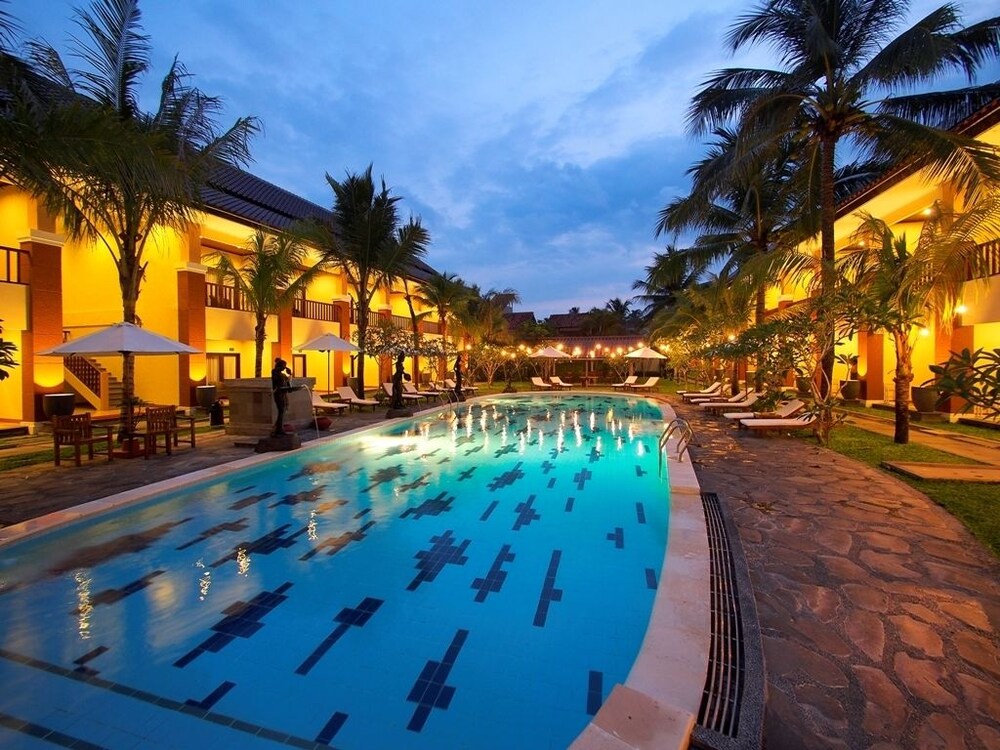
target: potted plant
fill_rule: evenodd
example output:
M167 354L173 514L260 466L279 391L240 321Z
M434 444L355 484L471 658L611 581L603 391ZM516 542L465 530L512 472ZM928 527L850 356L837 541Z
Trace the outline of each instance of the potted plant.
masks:
M845 365L848 369L848 379L840 381L840 395L843 400L848 401L857 401L860 397L860 382L857 367L858 359L857 355L847 355L841 354L836 357L838 362Z
M918 386L911 386L911 401L918 412L922 414L930 414L937 411L937 407L944 396L935 378L931 378Z

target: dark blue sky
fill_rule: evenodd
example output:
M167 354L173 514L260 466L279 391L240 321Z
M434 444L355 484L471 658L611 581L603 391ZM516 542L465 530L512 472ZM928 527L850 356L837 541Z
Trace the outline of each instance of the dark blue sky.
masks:
M353 2L342 1L152 0L142 4L144 27L153 45L154 71L143 87L151 108L170 59L178 54L203 90L224 99L226 125L242 114L261 117L265 131L254 143L253 173L328 208L333 200L324 176L363 170L370 163L404 201L403 210L420 216L433 237L428 260L438 270L456 273L484 289L514 287L523 299L518 307L542 317L576 306L587 309L615 297L630 298L631 286L663 243L652 236L657 210L688 187L684 171L700 155L700 145L684 134L684 112L695 90L712 70L733 64L767 65L763 52L733 62L725 53L721 40L732 19L751 4L732 0L512 0L498 4L461 0ZM66 55L76 0L14 0L7 7L30 36L42 36ZM975 0L961 4L970 22L990 13L992 2ZM914 17L941 3L913 2Z

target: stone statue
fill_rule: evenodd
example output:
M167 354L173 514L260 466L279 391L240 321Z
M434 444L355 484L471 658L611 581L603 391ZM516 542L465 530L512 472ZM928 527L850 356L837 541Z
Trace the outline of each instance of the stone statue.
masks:
M399 353L397 357L394 374L392 380L392 394L390 404L390 409L395 410L399 410L404 408L403 400L403 381L405 376L404 369L404 353Z
M273 438L284 435L284 418L288 403L288 393L297 389L290 384L290 371L287 367L287 362L280 358L276 358L271 375L272 392L274 401L277 408L277 418L272 433Z

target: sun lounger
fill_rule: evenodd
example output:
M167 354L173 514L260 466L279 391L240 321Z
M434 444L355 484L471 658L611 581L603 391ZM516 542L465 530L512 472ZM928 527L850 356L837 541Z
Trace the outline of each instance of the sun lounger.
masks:
M741 426L755 433L760 433L778 431L791 431L810 427L817 421L816 414L808 412L800 416L789 418L766 418L744 419L739 422Z
M349 408L349 404L344 401L331 402L323 399L315 392L311 392L311 405L315 411L331 414L335 414Z
M759 394L752 392L748 394L742 393L732 399L725 401L716 401L699 403L699 407L710 413L720 413L730 409L745 409L751 406L760 398ZM742 398L742 400L735 400Z
M563 382L560 377L556 376L551 376L549 380L551 384L555 387L559 389L568 388L572 388L576 384Z
M716 398L722 395L722 381L715 381L709 388L699 391L687 391L679 392L683 400L689 402L693 399L708 397Z
M638 376L630 375L621 383L611 384L611 387L615 389L621 388L626 389L630 387L636 383Z
M651 389L655 386L659 379L659 376L652 376L648 378L646 382L641 384L637 383L632 385L631 388L633 390L644 390Z
M440 400L441 396L440 392L436 390L427 390L423 391L419 390L412 384L404 381L403 385L404 395L411 394L426 399L428 403L432 400Z
M530 379L533 386L537 388L547 390L553 387L550 383L547 383L537 376L532 376Z
M463 387L462 388L463 392L469 392L474 394L478 389L477 387L463 383ZM444 379L444 383L446 387L450 390L454 391L456 384L453 379Z
M350 386L343 386L336 389L342 401L346 402L349 406L360 408L364 406L371 406L373 410L377 407L379 402L373 399L367 399L359 398Z
M421 401L423 397L421 395L414 393L408 393L404 387L401 395L404 401L412 403ZM380 385L384 392L391 400L393 396L393 382L384 382Z
M778 406L775 411L766 413L762 412L728 412L723 414L724 418L736 421L747 420L759 418L775 418L782 419L792 417L805 407L805 403L798 399L793 399Z

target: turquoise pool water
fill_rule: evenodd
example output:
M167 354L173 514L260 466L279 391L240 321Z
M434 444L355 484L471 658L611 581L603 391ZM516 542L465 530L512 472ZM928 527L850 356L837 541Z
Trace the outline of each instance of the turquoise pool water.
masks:
M591 719L615 683L624 681L642 641L662 567L669 512L666 477L658 477L656 444L664 421L655 401L621 396L583 395L502 397L332 440L210 483L194 486L0 550L0 747L144 747L565 748Z

